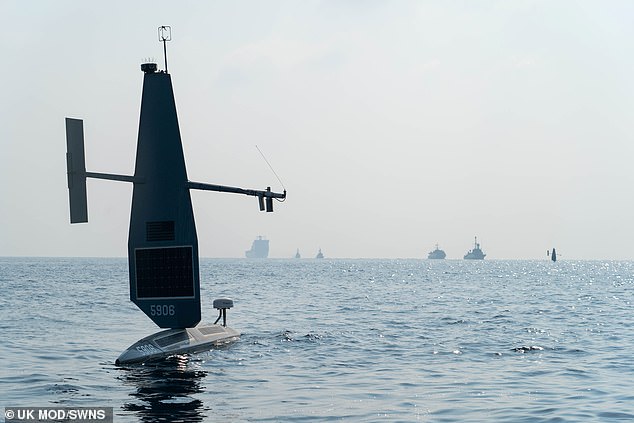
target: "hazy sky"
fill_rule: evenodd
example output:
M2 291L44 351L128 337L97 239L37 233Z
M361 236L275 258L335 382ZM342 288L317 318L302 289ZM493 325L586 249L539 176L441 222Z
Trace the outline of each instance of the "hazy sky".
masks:
M620 1L111 1L107 2L1 0L0 79L0 256L126 256L132 184L98 180L88 181L89 224L69 225L65 159L65 116L84 119L88 171L133 174L142 83L141 62L152 57L162 66L162 46L157 39L157 26L171 24L173 40L167 48L190 180L260 189L283 189L256 149L257 143L282 179L290 195L273 213L259 213L256 198L192 190L201 256L208 257L242 257L257 234L270 238L270 257L292 257L298 247L304 257L313 257L321 246L327 257L423 258L438 242L450 258L461 258L477 235L488 258L545 258L546 250L555 246L563 259L634 259L634 134L634 1Z

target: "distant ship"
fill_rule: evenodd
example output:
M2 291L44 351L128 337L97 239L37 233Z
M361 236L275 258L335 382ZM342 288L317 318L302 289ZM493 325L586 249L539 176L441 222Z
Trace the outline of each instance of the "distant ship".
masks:
M262 235L258 237L255 241L254 239L251 249L245 252L246 258L267 258L269 251L269 240L263 239Z
M324 257L323 253L322 252L320 248L319 251L317 255L316 256L317 259L323 259Z
M553 248L552 251L551 260L554 262L556 262L557 258L557 256L555 248Z
M301 258L301 256L298 248L294 257L297 259Z
M474 249L469 251L463 258L467 260L483 260L486 256L480 248L480 244L477 241L477 237L475 237L474 248Z
M446 253L442 250L439 249L438 244L436 244L436 249L428 254L428 259L445 259L446 257Z

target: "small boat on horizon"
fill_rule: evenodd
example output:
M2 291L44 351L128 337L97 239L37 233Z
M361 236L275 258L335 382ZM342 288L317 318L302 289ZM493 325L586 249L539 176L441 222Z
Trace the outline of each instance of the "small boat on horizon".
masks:
M439 247L437 243L436 245L436 249L433 251L428 253L428 259L444 259L446 258L446 254L443 250L439 249Z
M477 235L475 238L474 247L473 249L468 251L468 253L462 257L466 260L482 260L485 258L486 254L484 254L480 247L480 245L477 241Z
M322 252L321 248L320 248L317 255L316 256L317 259L323 259L324 257L323 253Z
M301 256L298 248L296 252L296 253L294 257L294 258L298 259L302 257Z

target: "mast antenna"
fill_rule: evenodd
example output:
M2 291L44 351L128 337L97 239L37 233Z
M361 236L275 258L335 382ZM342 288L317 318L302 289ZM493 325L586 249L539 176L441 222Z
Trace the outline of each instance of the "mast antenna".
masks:
M164 52L165 69L165 73L168 73L167 59L166 44L167 41L171 41L171 26L162 26L158 27L158 32L159 42L163 42Z
M286 190L286 189L283 183L278 175L275 171L272 166L264 155L263 153L257 145L255 145L256 148L259 152L266 163L269 167L280 183L285 192ZM286 199L282 200L283 201Z

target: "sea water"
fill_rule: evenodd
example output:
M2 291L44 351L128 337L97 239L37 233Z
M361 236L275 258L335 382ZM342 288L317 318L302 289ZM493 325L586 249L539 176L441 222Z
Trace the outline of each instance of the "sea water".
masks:
M228 312L228 324L242 333L241 339L232 345L193 356L177 356L160 363L120 367L113 364L117 356L136 340L160 330L128 300L127 259L49 258L0 258L0 406L49 406L114 407L114 422L291 421L504 421L513 422L634 420L634 262L605 261L519 261L290 259L286 260L201 259L201 278L204 321L214 321L213 298L232 297L236 306Z

